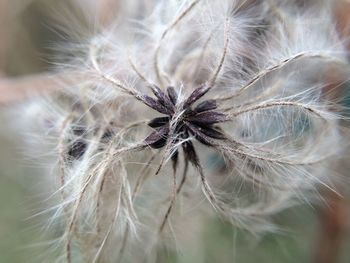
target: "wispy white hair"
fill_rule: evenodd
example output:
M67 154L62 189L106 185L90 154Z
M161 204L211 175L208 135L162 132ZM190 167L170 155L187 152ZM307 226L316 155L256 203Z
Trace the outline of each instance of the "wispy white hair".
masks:
M26 117L39 123L34 134L42 140L46 136L57 159L57 186L55 194L59 198L53 220L62 223L63 233L59 241L64 252L58 261L77 262L109 262L126 258L132 262L140 262L146 256L150 262L155 260L157 247L167 245L174 250L199 238L194 228L200 229L204 217L214 211L224 218L255 233L275 229L270 220L270 216L294 204L299 200L308 200L321 185L334 191L332 165L344 148L344 130L339 121L342 117L338 102L332 95L329 88L347 80L348 64L343 43L336 33L329 1L318 1L300 8L300 1L271 0L267 1L150 0L146 1L120 1L113 20L101 26L94 20L84 33L74 29L82 27L68 21L76 41L59 46L60 70L69 71L70 78L61 91L42 101L36 101ZM174 194L170 168L166 164L157 176L153 176L163 159L168 160L173 152L184 142L180 141L168 151L137 148L151 132L146 123L158 114L142 103L138 96L149 93L148 87L154 84L163 89L174 85L182 101L194 89L204 83L213 86L206 97L216 100L220 109L231 120L221 127L230 140L221 142L214 148L196 143L207 182L203 187L195 168L191 168L183 189L178 195L164 233L158 230ZM327 77L330 71L337 72L338 79L332 84ZM184 178L178 175L174 184L179 185ZM188 168L185 161L179 170ZM195 142L193 137L185 139ZM206 196L210 202L203 202Z

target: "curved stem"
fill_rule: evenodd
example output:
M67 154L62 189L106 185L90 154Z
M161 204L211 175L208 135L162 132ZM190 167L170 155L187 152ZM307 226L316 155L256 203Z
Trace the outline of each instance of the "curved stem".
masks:
M195 67L194 73L193 76L194 80L198 76L200 67L202 66L204 56L210 42L213 36L214 32L211 32L211 33L205 42L202 48L199 58Z
M229 148L227 147L221 147L220 150L223 150L229 152L233 152L244 158L248 157L250 158L268 162L271 163L287 165L310 165L314 164L319 163L329 158L328 156L316 160L304 161L299 161L285 160L284 158L280 157L281 158L275 157L268 157L263 155L259 155L251 153L249 153L245 151L237 149L234 147Z
M97 261L102 250L113 228L113 226L119 214L121 199L121 195L124 187L123 182L120 186L120 187L117 192L116 199L117 201L115 207L114 215L112 219L109 227L104 237L94 258L92 262L93 263L97 262ZM101 231L98 227L97 231L99 232ZM102 188L100 194L102 194L103 189ZM104 181L106 176L104 176L103 179Z
M90 59L93 67L100 76L103 79L107 81L112 84L112 86L116 87L121 91L127 94L135 97L136 99L141 100L142 96L139 92L131 88L127 87L121 83L117 80L103 73L97 61L97 55L98 49L95 45L91 45L90 50Z
M157 46L154 57L154 68L156 75L158 81L161 87L163 86L163 82L159 66L159 55L161 47L161 45L163 41L169 32L195 7L200 1L201 0L194 0L175 20L166 28L162 34Z
M235 102L235 105L229 108L225 109L222 110L225 111L232 109L235 109L251 105L256 103L269 96L274 95L272 94L281 88L282 80L280 79L273 84L274 85L269 86L269 88L265 89L257 96L256 96L252 99L244 102L240 104L236 104Z
M153 162L156 157L156 154L152 154L152 155L143 168L139 173L140 175L137 179L135 184L134 189L132 193L132 200L134 200L142 184L146 179L149 173L146 173L146 172L149 168L150 164Z
M324 120L326 120L325 119L318 110L317 110L312 107L305 105L301 103L289 101L275 101L277 102L272 102L253 106L237 111L228 114L229 118L234 118L242 114L253 111L270 108L277 107L295 107L304 109L308 111ZM231 108L230 109L226 109L227 111L231 110Z
M175 203L177 193L176 174L176 169L173 169L173 186L172 197L168 208L161 224L159 229L159 233L161 233L164 229L164 228L169 217L172 209Z
M137 180L135 184L135 186L131 196L131 198L132 202L135 198L142 184L146 179L146 178L149 173L147 173L145 172L149 169L149 165L152 163L156 156L154 153L140 172L140 175ZM121 262L124 256L125 251L126 247L129 237L130 227L128 223L127 224L125 230L123 234L123 239L118 254L118 262Z
M339 59L339 58L325 54L321 53L318 54L316 53L301 52L293 56L286 59L279 63L261 71L246 84L233 94L224 97L220 97L216 98L216 100L220 100L222 101L229 100L238 96L239 96L245 91L253 86L261 79L269 74L273 73L273 72L282 68L288 64L289 64L300 59L306 58L317 59L322 59L329 60L335 62L339 64L346 64L346 62Z
M179 194L181 192L182 188L183 187L185 182L186 182L188 170L189 164L189 162L186 158L184 165L183 175L180 183L177 189L177 194Z
M148 80L147 79L141 72L133 61L130 54L128 54L128 58L129 64L130 64L132 68L140 79L146 83L148 87L150 87L154 85Z
M74 230L75 226L75 224L80 207L86 192L92 180L95 175L94 171L97 170L101 170L100 167L104 165L104 163L102 163L91 172L89 174L85 181L85 182L75 202L75 206L72 213L71 220L69 221L66 233L67 235L65 249L66 247L66 253L67 263L71 263L71 244L72 234ZM112 157L115 157L116 155L139 149L141 148L139 147L144 147L146 146L142 143L143 144L137 144L133 146L121 148L111 153ZM104 172L103 168L100 173L104 173ZM108 160L110 159L109 157Z
M225 31L224 29L225 35L225 41L222 55L217 68L216 68L215 72L209 82L209 86L212 87L214 86L218 76L221 71L224 64L228 49L229 39L229 35L228 30L229 32L229 26L230 20L227 16L225 24Z
M202 167L199 162L198 164L194 166L196 167L200 175L202 186L203 191L206 197L214 208L215 209L219 212L223 212L224 210L222 206L218 201L210 187L209 183L208 183Z

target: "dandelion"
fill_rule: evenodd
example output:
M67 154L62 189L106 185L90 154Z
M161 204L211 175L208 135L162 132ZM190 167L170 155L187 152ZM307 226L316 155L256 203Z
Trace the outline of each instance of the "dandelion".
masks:
M49 103L34 102L37 110L32 111L51 141L56 144L59 203L52 221L63 222L64 230L59 242L64 253L60 260L67 262L109 262L126 258L133 262L140 262L146 256L150 262L155 261L157 246L170 243L169 234L177 241L171 248L185 244L189 225L200 227L203 217L214 211L228 221L254 232L275 230L268 217L294 203L298 199L306 199L321 185L331 189L331 165L343 148L343 135L337 103L324 93L324 88L329 84L323 75L331 69L339 72L340 82L344 81L348 65L342 43L335 32L330 14L331 5L324 2L301 10L294 1L130 1L118 7L124 12L115 22L84 42L66 47L72 55L68 65L78 76L59 94L52 95ZM191 239L200 239L195 234Z

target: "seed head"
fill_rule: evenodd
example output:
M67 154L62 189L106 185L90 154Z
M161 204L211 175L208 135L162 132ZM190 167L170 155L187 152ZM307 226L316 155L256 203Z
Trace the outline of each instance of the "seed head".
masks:
M344 136L337 104L323 91L331 84L323 77L332 69L339 74L339 83L346 80L348 65L342 43L337 35L330 14L330 1L320 1L301 10L296 1L225 1L165 1L124 1L117 24L104 27L90 39L68 47L71 54L68 70L74 69L75 76L63 93L53 95L49 103L33 102L37 107L33 118L41 120L43 132L56 144L56 157L58 164L57 192L61 201L53 221L62 220L64 229L61 243L67 263L75 261L74 254L79 254L83 262L121 262L124 255L130 257L130 262L142 262L146 255L156 255L157 245L169 242L168 234L173 232L178 243L170 248L200 242L199 235L188 236L214 211L227 220L253 232L275 229L269 220L272 215L308 196L320 186L331 188L332 163L344 147ZM167 164L171 160L173 169ZM133 4L132 13L128 8Z

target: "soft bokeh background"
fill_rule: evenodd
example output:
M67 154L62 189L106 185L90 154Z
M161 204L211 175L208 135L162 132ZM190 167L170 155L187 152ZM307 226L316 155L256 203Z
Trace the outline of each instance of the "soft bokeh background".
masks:
M277 234L272 234L256 237L236 229L218 219L208 219L207 226L202 238L203 244L193 247L200 247L202 251L190 252L194 248L189 248L181 256L176 256L165 253L161 255L159 262L179 262L183 263L218 262L239 262L243 263L258 262L272 263L276 262L291 263L297 262L332 263L346 263L350 262L349 200L346 196L342 199L325 192L326 199L329 209L318 206L305 205L288 210L277 216L276 221L281 227L281 232ZM41 201L40 192L45 190L44 184L40 184L40 174L42 170L27 157L23 155L23 146L17 134L13 133L13 121L8 114L18 103L11 98L10 103L0 104L0 229L0 263L32 263L40 262L40 255L45 254L47 247L42 243L43 227L39 219L30 217L37 211ZM52 28L52 22L45 7L57 4L55 0L38 1L32 0L0 0L0 75L5 78L35 74L47 71L51 66L48 62L54 53L51 48L58 39L57 34ZM339 19L339 27L344 28L350 16L349 4L344 3L336 12ZM341 168L346 171L346 161ZM48 258L45 262L55 262ZM348 85L345 89L350 89Z

